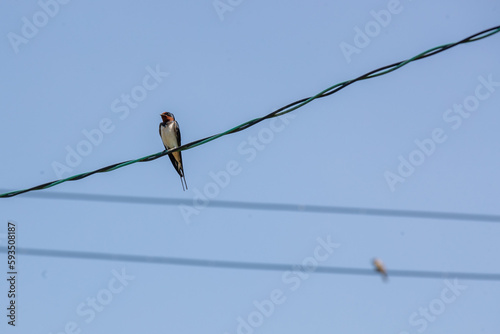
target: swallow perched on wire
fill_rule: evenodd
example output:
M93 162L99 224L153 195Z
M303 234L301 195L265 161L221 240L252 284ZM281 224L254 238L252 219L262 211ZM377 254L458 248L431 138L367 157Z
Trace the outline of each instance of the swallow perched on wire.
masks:
M181 146L181 136L179 126L172 113L168 112L165 112L160 115L162 119L162 121L159 126L159 133L165 148L167 150L175 148ZM181 150L176 152L170 153L168 155L173 165L180 177L183 190L188 189L183 169Z
M378 258L374 258L373 260L373 264L377 272L381 273L385 281L388 277L385 267L384 263L379 259Z

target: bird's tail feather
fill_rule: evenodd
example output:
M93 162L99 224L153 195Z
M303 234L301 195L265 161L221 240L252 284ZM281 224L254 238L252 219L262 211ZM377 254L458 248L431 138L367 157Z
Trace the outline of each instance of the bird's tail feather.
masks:
M185 176L181 176L180 178L181 180L181 184L183 188L183 191L187 190L188 188L186 181Z

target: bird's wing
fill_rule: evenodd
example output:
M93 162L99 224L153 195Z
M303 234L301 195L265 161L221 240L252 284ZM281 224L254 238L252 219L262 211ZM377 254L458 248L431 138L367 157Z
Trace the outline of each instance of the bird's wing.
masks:
M176 121L175 132L176 130L176 135L178 139L178 143L180 147L182 145L181 142L181 137L180 128L177 122Z
M169 157L172 164L178 173L180 177L183 177L183 170L179 165L178 161L174 158L173 154L168 154L168 158Z

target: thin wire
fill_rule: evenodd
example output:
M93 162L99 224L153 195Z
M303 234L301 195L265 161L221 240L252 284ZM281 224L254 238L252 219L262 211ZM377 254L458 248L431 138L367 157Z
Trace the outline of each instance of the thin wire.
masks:
M499 25L474 34L457 42L446 44L432 48L417 55L409 59L379 68L358 77L358 78L342 82L334 85L311 97L302 99L289 104L270 113L262 117L251 120L230 129L224 132L191 142L176 148L149 155L145 157L114 164L93 171L75 175L67 178L42 184L31 188L0 194L0 198L6 198L15 196L32 191L46 189L68 181L76 181L97 173L102 173L111 171L133 164L140 162L147 162L155 160L163 156L173 152L187 150L207 143L223 136L244 130L261 122L264 120L280 116L295 110L311 102L316 99L325 97L337 92L355 82L372 78L387 74L400 68L411 62L432 56L449 49L458 45L477 41L500 32L500 25Z
M247 270L274 271L304 271L310 273L334 274L368 276L381 275L373 269L323 266L318 266L313 270L310 271L306 268L298 264L270 263L252 262L244 262L217 260L193 259L170 257L118 254L91 252L52 250L46 249L18 248L17 251L19 255L79 259L128 262L167 265L226 269ZM423 278L438 279L445 279L447 278L467 280L500 281L500 274L490 273L448 272L431 271L409 270L388 270L389 277ZM0 252L6 253L7 249L1 249Z
M301 204L281 203L268 203L218 200L210 200L206 204L201 206L205 207L270 211L301 212L308 213L339 214L373 216L415 218L445 220L472 221L481 222L500 223L500 215L493 215L449 212L410 210L380 209L357 207L331 206ZM92 194L57 192L45 192L43 193L29 193L24 196L32 198L83 201L105 202L135 204L158 205L182 205L193 206L193 199L173 198L151 197L116 195Z

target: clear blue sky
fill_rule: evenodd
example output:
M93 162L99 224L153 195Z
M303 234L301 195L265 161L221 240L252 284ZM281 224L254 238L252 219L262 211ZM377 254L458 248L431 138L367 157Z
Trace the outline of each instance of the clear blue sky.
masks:
M268 263L303 263L315 259L321 266L371 268L371 258L380 257L390 269L498 273L500 224L487 222L230 209L201 206L201 197L217 200L486 214L500 214L500 131L500 34L411 64L388 75L361 82L295 111L291 116L261 124L182 153L189 190L183 193L178 176L167 157L61 185L42 192L141 196L188 199L194 204L186 206L56 200L22 196L0 200L0 247L6 246L7 221L12 220L18 224L18 247L30 248ZM20 189L161 151L163 147L158 133L159 113L170 110L180 124L184 143L228 129L332 85L499 24L500 1L446 1L400 0L342 2L326 1L261 1L231 0L210 1L80 1L4 1L0 5L1 96L0 101L0 189ZM140 263L26 256L19 258L17 328L7 325L7 280L0 282L1 333L395 333L499 333L500 282L390 277L386 284L377 276L311 274L301 277L295 273L189 267ZM329 238L336 248L317 248ZM5 276L8 264L3 254L0 265Z

